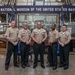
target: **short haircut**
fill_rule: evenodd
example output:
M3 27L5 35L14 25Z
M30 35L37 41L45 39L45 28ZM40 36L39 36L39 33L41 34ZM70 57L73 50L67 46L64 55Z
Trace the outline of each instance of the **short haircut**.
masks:
M27 25L27 22L24 22L23 25L26 23Z
M13 22L17 23L13 20L12 19L11 23Z
M67 29L67 25L63 24L63 27L64 25Z
M55 25L53 26L56 27L56 24L52 24L51 26Z
M53 25L56 27L56 24Z
M38 20L37 24L41 24L40 20L39 22Z

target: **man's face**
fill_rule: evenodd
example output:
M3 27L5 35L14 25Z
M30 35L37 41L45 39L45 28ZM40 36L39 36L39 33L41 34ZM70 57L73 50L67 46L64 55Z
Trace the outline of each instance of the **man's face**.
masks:
M15 21L12 21L11 23L11 27L14 28L16 27L16 25Z
M27 23L24 23L23 26L24 29L27 29Z
M62 26L62 31L66 31L67 29L67 27L66 26Z
M51 29L54 30L56 29L54 28L56 28L54 24L52 26L51 24Z
M39 22L37 23L37 27L39 30L42 26L41 27L41 22Z

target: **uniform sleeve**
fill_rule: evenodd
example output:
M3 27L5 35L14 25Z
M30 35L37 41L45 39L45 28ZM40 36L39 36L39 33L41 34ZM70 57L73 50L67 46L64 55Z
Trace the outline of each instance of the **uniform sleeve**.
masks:
M34 29L31 34L31 37L34 37Z
M18 34L18 38L21 38L21 29Z
M48 44L50 41L50 31L48 34Z
M19 29L17 29L18 33L19 35Z
M47 38L47 33L45 29L45 38Z
M31 37L31 31L29 29L30 35L30 39Z
M48 34L48 39L50 36L50 31Z
M69 42L71 40L71 36L69 32L68 37Z
M56 35L56 37L54 38L58 39L59 38L59 34L57 30Z
M31 36L31 32L30 30L30 34Z
M68 33L68 37L66 38L68 38L66 42L67 45L70 41L71 39L71 36L69 32Z
M58 32L58 40L60 37L60 32Z
M5 35L6 38L8 36L9 38L10 33L9 29L7 29Z

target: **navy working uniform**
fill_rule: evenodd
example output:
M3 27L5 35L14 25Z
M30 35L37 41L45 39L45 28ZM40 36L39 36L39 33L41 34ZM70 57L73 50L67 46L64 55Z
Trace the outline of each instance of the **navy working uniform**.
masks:
M49 65L55 67L54 69L56 69L57 68L57 41L54 41L55 39L58 39L58 31L56 29L52 31L52 30L49 32L49 34L48 34L48 44L49 44L49 48L48 48L48 58L49 58ZM54 42L53 41L54 41Z
M40 54L41 67L42 66L44 68L43 64L44 66L44 56L45 46L45 42L43 42L40 44L39 44L35 42L34 43L34 64L33 68L35 68L37 66L38 60L38 54ZM37 28L33 30L31 36L32 37L34 37L37 41L41 42L44 38L47 38L47 34L45 29L41 28L39 29Z
M69 67L69 43L71 39L71 36L70 33L68 31L65 31L65 32L62 31L59 33L59 44L60 44L60 67L64 67L64 69L67 69ZM61 43L64 44L64 46L61 46ZM68 42L67 44L66 42ZM66 43L66 44L65 44Z
M5 69L7 70L9 66L10 61L12 54L13 51L14 53L14 66L17 66L18 68L17 61L17 55L18 45L16 44L17 45L12 44L16 42L17 44L18 42L18 30L19 29L15 28L9 27L11 28L8 28L5 34L5 35L8 39L8 46L7 50L8 48L7 52L5 64Z
M21 55L21 65L24 69L25 67L26 66L28 65L28 58L29 48L29 44L26 44L27 41L30 41L31 37L31 31L28 29L26 29L22 28L19 32L18 38L22 38L24 41L25 42L21 41L20 45Z

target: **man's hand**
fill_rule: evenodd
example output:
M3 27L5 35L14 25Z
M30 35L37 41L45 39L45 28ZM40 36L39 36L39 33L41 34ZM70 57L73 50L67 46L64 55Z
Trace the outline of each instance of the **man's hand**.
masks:
M65 46L63 43L59 44L63 47Z
M42 43L42 41L38 41L35 43L40 44Z
M25 42L27 46L29 44L31 43L28 41Z
M49 46L52 46L52 43L49 43Z
M18 43L19 42L14 42L12 43L16 46Z
M7 40L10 41L10 37L6 37Z
M9 40L9 37L5 38L8 40Z

